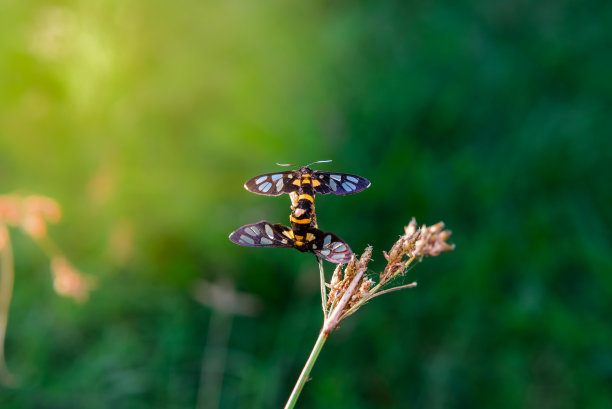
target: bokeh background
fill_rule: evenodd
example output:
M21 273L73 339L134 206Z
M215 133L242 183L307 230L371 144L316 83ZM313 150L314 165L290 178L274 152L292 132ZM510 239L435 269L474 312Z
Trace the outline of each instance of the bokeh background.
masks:
M371 244L376 248L371 272L385 265L380 251L388 249L412 217L427 225L443 220L452 231L456 250L418 264L401 283L417 280L419 287L377 298L330 336L297 407L307 408L612 408L612 260L611 256L612 70L612 3L567 1L326 2L240 1L5 1L0 2L0 194L43 194L58 200L64 217L47 232L77 269L98 279L88 301L79 303L54 293L48 257L27 234L11 229L15 260L15 283L6 341L7 363L20 385L0 388L0 406L4 409L51 408L270 408L283 406L322 324L315 257L286 249L253 249L234 246L226 237L236 227L259 220L288 223L289 199L252 195L241 187L247 178L277 170L275 162L302 164L333 158L316 168L363 175L372 181L370 189L353 196L316 198L319 225L343 237L356 252ZM213 302L202 281L233 286L240 296Z

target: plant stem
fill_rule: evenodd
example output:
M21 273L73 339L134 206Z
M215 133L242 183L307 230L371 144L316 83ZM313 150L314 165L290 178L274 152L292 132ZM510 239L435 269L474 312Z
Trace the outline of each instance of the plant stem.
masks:
M16 380L13 374L9 370L6 363L5 352L5 343L8 318L12 295L14 280L14 264L11 243L7 226L0 222L0 234L4 236L1 240L5 240L0 253L1 262L0 267L0 383L5 386L16 386Z
M343 314L345 307L352 296L359 282L365 271L365 268L358 271L355 276L352 280L349 286L345 291L340 301L331 313L327 320L325 322L323 328L323 332L328 334L332 331L338 326L344 315Z
M295 405L302 390L304 385L308 379L309 375L320 352L329 334L322 329L320 332L316 342L304 367L284 408L285 409L292 409Z
M328 315L327 306L327 294L326 287L325 278L322 260L321 258L317 257L318 265L319 265L320 279L321 294L322 306L324 317L324 321L326 320Z
M418 283L414 282L413 283L391 288L381 291L378 292L369 296L368 300L370 300L378 296L392 292L397 291L404 289L416 287Z

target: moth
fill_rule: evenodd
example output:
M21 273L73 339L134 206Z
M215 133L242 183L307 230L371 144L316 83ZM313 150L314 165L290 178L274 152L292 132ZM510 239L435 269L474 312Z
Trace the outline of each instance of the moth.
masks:
M254 193L270 196L277 196L284 193L290 194L292 205L292 212L290 218L292 229L297 236L304 236L311 225L316 225L316 218L314 208L314 194L326 194L345 195L359 192L370 186L370 181L360 176L335 172L314 171L308 167L315 163L331 162L329 160L311 163L296 170L273 173L263 174L250 179L244 185L247 190Z
M256 223L246 225L239 228L230 234L229 238L233 243L244 246L253 247L279 247L294 248L302 252L311 252L320 257L330 262L340 264L349 263L353 253L348 245L334 233L324 232L313 226L308 226L303 236L296 234L291 228L278 223L274 224L266 221L261 221Z
M308 167L316 163L332 162L330 160L325 161L318 161L302 167L298 170L294 170L288 171L263 174L250 179L244 185L246 189L253 193L270 196L277 196L284 193L288 193L297 192L302 189L310 188L314 194L326 194L345 195L359 192L370 186L370 182L366 178L356 175L336 172L314 171ZM283 166L292 166L290 165L280 165Z

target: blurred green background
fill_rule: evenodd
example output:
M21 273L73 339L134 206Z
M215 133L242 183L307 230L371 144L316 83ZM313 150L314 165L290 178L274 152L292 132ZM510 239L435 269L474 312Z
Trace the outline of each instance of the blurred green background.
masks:
M6 344L8 366L21 382L18 388L0 388L0 408L196 408L224 408L270 408L283 406L322 324L315 257L286 249L254 249L235 246L226 237L239 226L264 219L288 224L289 199L251 195L241 186L249 177L277 170L275 162L302 164L333 158L318 169L360 174L373 182L368 191L345 197L320 196L317 200L318 225L343 237L358 253L369 243L376 247L372 273L385 266L381 251L390 247L412 216L428 225L443 220L452 231L456 250L418 264L402 282L418 281L419 287L377 298L334 332L323 350L297 407L306 408L612 408L612 263L611 250L612 101L611 2L545 1L350 2L216 1L2 1L0 5L0 193L43 194L59 200L64 216L49 232L76 268L99 279L88 303L80 304L54 294L48 259L30 238L12 229L16 276ZM259 307L251 316L232 316L202 305L193 296L198 281L230 280L238 291L256 296ZM204 357L209 369L217 363L223 374L199 380Z

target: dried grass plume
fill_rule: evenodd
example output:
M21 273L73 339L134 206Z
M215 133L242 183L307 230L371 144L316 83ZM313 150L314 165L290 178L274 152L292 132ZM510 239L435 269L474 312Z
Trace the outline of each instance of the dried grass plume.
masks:
M404 274L413 262L422 260L423 258L436 256L443 252L453 250L456 245L447 243L452 231L444 229L444 223L440 222L431 226L424 225L419 228L414 218L404 229L404 233L394 244L388 252L382 251L387 263L383 271L378 275L378 282L365 275L372 255L373 248L369 245L359 258L353 256L352 260L342 270L342 264L336 267L329 284L325 315L329 317L325 322L324 330L328 333L337 327L341 321L354 313L369 300L382 294L416 286L416 282L393 287L387 287L394 279Z

